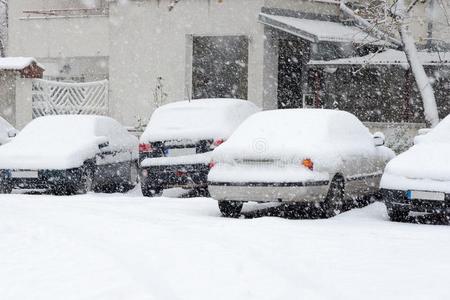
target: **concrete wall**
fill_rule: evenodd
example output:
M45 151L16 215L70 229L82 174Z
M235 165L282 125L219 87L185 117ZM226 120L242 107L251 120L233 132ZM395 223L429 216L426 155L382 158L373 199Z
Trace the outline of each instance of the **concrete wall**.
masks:
M15 102L15 83L16 73L9 71L0 71L0 115L5 119L12 124L15 124L16 120L15 115L16 115Z
M172 12L168 12L167 6L170 1L164 0L158 5L158 1L128 2L128 5L112 4L110 8L110 33L113 38L110 42L110 76L111 90L110 99L112 115L126 124L131 125L139 118L147 120L154 108L153 97L157 77L163 77L164 89L168 94L167 101L179 101L187 98L190 90L191 76L192 35L246 35L249 40L248 99L261 106L263 102L263 66L264 44L264 27L256 21L264 0L247 1L246 5L242 5L242 0L228 0L223 2L199 0L186 0L180 1Z
M41 0L16 0L9 3L9 32L10 38L8 48L9 52L9 56L29 56L41 58L74 57L82 57L109 56L109 25L107 16L72 17L28 17L22 11L33 9L48 9L54 7Z

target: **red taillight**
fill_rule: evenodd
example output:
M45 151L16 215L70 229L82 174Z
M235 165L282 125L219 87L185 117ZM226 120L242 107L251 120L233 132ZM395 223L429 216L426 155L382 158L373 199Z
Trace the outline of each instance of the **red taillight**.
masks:
M213 160L209 162L211 163L208 164L209 169L212 169L216 164L217 163Z
M302 161L302 165L311 170L312 171L314 167L314 164L312 160L310 159L305 159Z
M219 146L225 142L225 140L223 139L217 139L211 144L211 148L213 148L213 149Z
M142 153L149 153L153 151L151 144L147 144L144 143L140 144L139 145L139 152Z

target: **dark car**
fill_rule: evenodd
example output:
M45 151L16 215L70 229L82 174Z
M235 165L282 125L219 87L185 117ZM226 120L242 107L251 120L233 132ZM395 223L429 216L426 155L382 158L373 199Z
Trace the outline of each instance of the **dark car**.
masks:
M140 140L139 150L140 154L140 172L142 192L144 196L152 196L160 194L164 189L178 187L195 190L201 195L207 194L207 177L209 170L210 157L211 151L223 143L242 122L249 116L259 111L258 107L249 101L233 99L200 99L196 100L176 102L162 106L154 112L148 125Z
M63 116L50 116L38 118L29 123L10 143L0 147L0 193L9 193L14 189L49 189L56 194L69 194L84 193L91 190L107 192L124 191L131 189L137 182L138 139L127 132L123 126L113 119L103 116L65 115Z
M392 221L406 221L410 215L421 214L430 214L439 215L445 219L450 219L450 116L446 116L439 124L426 134L417 136L412 147L389 162L383 175L380 186L384 201L387 207L388 215Z

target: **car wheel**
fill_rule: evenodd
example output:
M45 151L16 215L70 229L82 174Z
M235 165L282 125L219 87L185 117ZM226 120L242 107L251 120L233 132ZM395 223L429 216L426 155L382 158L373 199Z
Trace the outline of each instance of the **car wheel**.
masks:
M341 212L344 203L344 196L345 190L344 192L345 185L343 177L335 177L332 181L327 195L322 205L323 214L325 218L329 218L335 216Z
M11 193L13 188L11 184L7 183L2 183L0 186L0 194L9 194Z
M193 196L196 197L210 197L210 195L207 187L203 187L199 188L195 188L193 192Z
M141 189L143 196L148 197L156 197L161 195L163 191L163 189L154 187L151 187L143 184L141 187Z
M238 218L240 215L243 207L243 203L238 201L218 201L218 205L220 211L224 217L234 218Z
M126 193L127 192L131 190L138 184L139 180L139 171L137 163L132 162L130 165L129 175L130 175L128 179L125 181L123 183L119 189L118 188L118 192Z
M407 221L408 215L409 215L409 211L408 210L396 208L395 206L391 206L393 207L388 207L387 212L388 210L388 215L390 220L394 222L403 222Z
M93 168L89 166L85 166L84 168L83 166L83 173L81 179L80 185L78 189L77 193L82 194L84 194L88 192L93 190L94 182L94 173L95 173Z

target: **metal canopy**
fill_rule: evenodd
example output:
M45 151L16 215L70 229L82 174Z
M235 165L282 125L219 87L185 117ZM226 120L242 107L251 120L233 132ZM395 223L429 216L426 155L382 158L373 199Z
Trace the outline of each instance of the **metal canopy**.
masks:
M367 44L371 44L384 45L388 43L372 36L355 26L348 26L341 23L335 22L316 20L306 19L261 13L259 15L258 21L263 24L302 38L312 42L335 42L344 43Z

